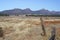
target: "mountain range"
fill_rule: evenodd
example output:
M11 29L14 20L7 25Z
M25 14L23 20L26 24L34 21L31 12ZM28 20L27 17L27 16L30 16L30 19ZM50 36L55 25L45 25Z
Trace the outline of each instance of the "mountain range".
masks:
M32 10L28 8L24 9L15 8L15 9L8 10L0 11L0 14L4 14L15 15L22 15L26 14L24 15L29 14L37 14L40 15L38 14L45 15L60 15L60 11L51 11L44 9L33 11Z

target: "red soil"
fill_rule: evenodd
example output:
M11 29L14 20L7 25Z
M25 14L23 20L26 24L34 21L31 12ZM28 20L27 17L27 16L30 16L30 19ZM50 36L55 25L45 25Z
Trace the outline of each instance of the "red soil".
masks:
M53 24L60 24L60 21L44 21L45 26L46 25Z
M55 24L60 23L60 21L44 21L44 23L51 23Z

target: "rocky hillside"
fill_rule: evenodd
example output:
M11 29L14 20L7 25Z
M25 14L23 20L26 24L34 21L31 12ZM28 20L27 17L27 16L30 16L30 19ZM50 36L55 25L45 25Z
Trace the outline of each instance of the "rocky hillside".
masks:
M0 11L0 13L5 14L13 15L17 15L30 14L37 14L50 15L60 15L60 11L51 11L44 9L33 11L32 10L28 8L24 9L15 8L15 9L8 10Z

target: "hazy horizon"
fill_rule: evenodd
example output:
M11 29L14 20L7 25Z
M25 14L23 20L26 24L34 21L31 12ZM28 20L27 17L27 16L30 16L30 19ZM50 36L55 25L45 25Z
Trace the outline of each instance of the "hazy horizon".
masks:
M59 7L60 3L60 0L1 0L0 3L0 11L13 9L16 8L23 9L30 8L32 10L37 10L44 9L52 11L60 11L60 7L59 9L60 5Z
M53 11L59 12L60 10L50 10L43 8L35 10L33 10L29 8L31 11L37 11L42 10ZM14 8L10 9L0 10L0 12L3 11L10 10L19 9L24 10L28 8L21 9L23 8Z

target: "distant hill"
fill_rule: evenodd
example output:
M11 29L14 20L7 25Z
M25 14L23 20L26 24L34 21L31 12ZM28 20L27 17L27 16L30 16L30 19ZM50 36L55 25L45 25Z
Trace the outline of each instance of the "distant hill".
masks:
M13 15L18 15L31 14L37 14L40 15L38 14L45 15L60 15L60 11L51 11L44 9L33 11L32 10L28 8L24 9L20 9L16 8L14 9L8 10L0 11L0 13L4 14Z

